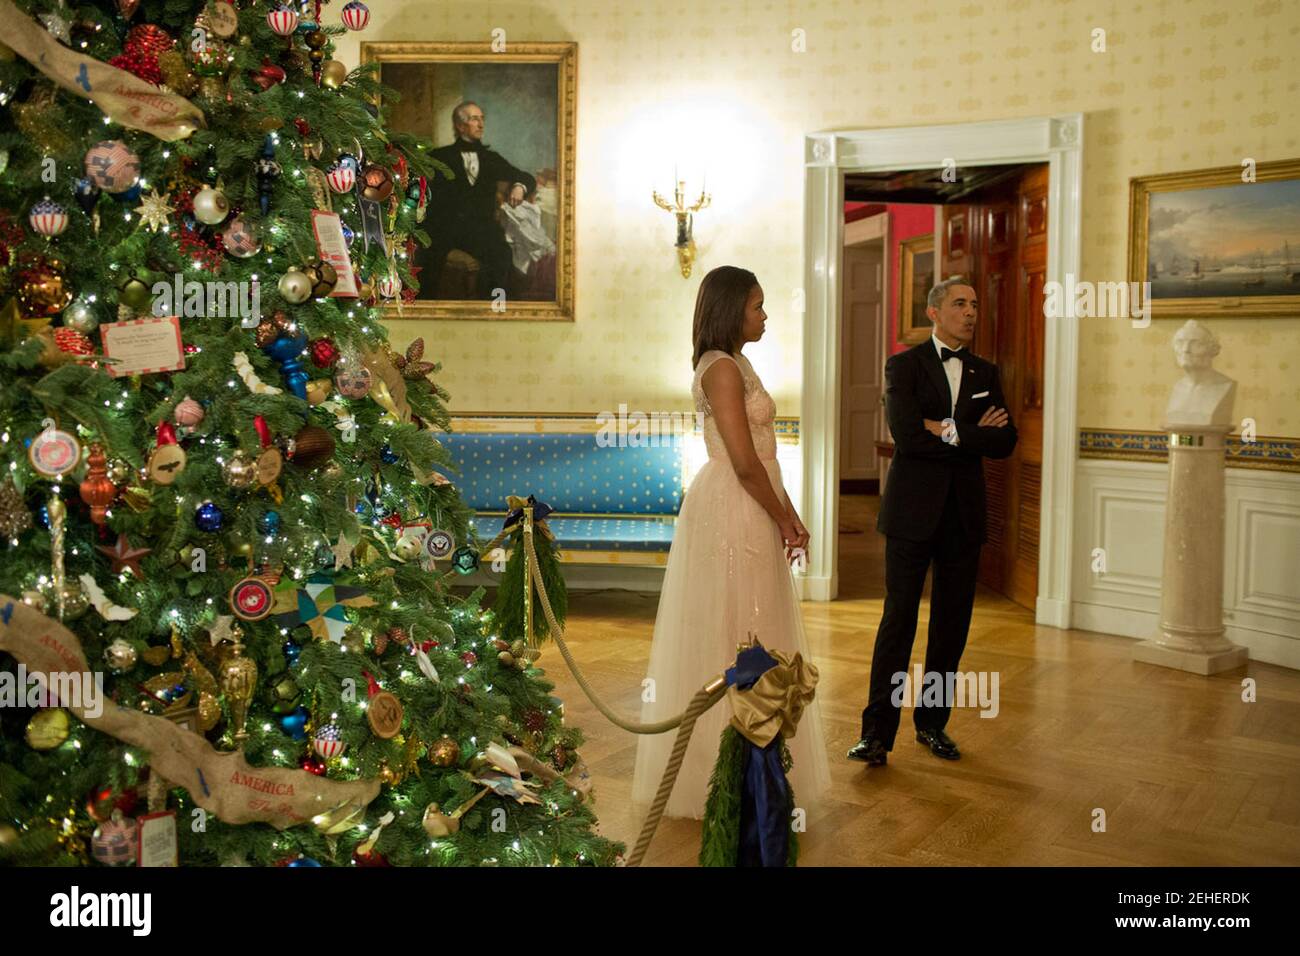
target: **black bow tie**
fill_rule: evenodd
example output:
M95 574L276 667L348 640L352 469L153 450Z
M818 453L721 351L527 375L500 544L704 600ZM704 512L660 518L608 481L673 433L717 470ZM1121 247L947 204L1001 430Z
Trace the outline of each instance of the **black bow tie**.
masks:
M954 350L941 346L940 353L941 363L946 361L950 358L956 358L964 363L964 350Z

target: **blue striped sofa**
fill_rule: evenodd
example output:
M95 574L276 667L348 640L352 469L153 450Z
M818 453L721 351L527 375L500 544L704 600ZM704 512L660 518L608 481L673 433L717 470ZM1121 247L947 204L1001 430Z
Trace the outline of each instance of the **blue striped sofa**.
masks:
M463 431L466 422L453 422L453 431L439 436L459 471L450 476L466 503L477 511L475 522L478 535L486 543L498 534L504 522L506 496L531 494L554 509L547 521L560 546L562 561L581 564L618 564L652 566L666 564L674 526L683 499L683 442L666 440L653 447L600 447L588 418L528 431L519 430L528 424L520 419L496 425L514 430Z

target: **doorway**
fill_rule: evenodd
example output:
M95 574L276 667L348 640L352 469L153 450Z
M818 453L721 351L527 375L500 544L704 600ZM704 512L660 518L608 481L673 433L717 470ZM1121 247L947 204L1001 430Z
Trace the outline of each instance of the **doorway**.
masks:
M803 513L813 538L800 587L805 599L833 600L838 590L838 540L840 448L844 211L846 175L924 171L941 180L944 170L1047 164L1041 195L1042 268L1038 283L1064 282L1067 274L1078 276L1082 158L1082 115L1074 115L946 126L816 133L805 139L805 326L801 438L804 473ZM1041 329L1041 369L1029 394L1041 425L1041 462L1037 462L1037 547L1018 556L1023 565L1038 565L1031 593L1018 592L1039 623L1068 628L1076 432L1078 322L1071 314ZM968 245L989 222L987 215L952 227ZM946 271L943 258L955 251L940 220L937 270ZM1024 284L1020 275L993 294L1005 295ZM1033 534L1029 522L1014 529L1017 540ZM989 169L985 187L994 188L1000 170ZM1010 223L993 221L999 229Z

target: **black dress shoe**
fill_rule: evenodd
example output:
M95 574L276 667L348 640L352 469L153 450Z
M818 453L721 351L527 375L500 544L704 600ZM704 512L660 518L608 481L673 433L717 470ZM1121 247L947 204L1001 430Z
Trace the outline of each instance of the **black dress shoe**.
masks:
M942 730L928 730L918 729L916 735L917 741L928 747L933 754L943 759L954 760L960 759L961 754L955 742Z
M885 765L887 758L887 752L883 744L878 738L871 736L865 736L846 753L849 759L864 761L870 766L876 766Z

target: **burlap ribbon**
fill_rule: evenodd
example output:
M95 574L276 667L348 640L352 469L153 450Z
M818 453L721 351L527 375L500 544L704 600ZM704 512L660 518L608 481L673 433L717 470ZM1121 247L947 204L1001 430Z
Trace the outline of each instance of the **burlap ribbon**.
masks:
M818 678L818 671L815 665L803 661L800 652L789 655L779 650L766 649L768 654L777 660L777 664L764 672L749 690L742 690L734 685L728 687L727 694L733 710L732 724L745 738L759 747L765 747L779 734L787 738L794 736L803 711L813 699Z
M87 716L85 708L68 704L64 707L89 727L148 752L151 768L167 780L186 789L196 804L228 824L267 823L279 829L310 823L325 833L339 833L362 822L367 805L380 793L379 780L333 781L298 769L252 767L240 752L218 752L205 738L166 719L104 701L100 717ZM29 673L91 675L79 640L64 625L6 595L0 594L0 648L25 665Z
M147 132L164 141L182 140L206 125L204 115L198 107L179 95L163 92L153 85L116 67L64 47L46 29L26 15L9 0L0 0L0 23L4 24L2 42L22 56L47 77L65 89L94 103L112 120L126 127Z

